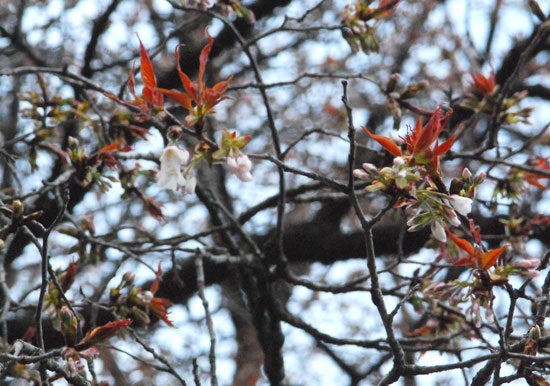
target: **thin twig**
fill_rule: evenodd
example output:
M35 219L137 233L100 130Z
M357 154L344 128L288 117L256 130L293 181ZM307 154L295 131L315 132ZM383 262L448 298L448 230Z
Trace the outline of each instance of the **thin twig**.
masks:
M205 295L205 280L203 263L201 254L198 250L195 256L195 262L197 277L196 282L197 280L198 295L201 300L205 313L207 327L210 338L210 349L209 356L211 380L211 384L214 386L218 385L216 370L216 336L208 302Z

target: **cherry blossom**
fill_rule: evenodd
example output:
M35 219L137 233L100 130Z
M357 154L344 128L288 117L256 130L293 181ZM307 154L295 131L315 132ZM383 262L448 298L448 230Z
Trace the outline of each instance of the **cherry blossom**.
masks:
M184 149L182 149L175 145L167 145L160 158L161 165L159 173L157 175L157 183L164 188L176 191L179 188L186 186L186 179L181 169L189 163L189 153Z

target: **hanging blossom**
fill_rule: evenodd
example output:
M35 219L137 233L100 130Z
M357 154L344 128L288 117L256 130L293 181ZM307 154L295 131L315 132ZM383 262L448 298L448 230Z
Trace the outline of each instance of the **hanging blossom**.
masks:
M252 181L253 177L250 171L251 171L252 164L248 156L240 150L250 141L251 135L245 135L238 137L236 132L230 132L224 128L220 141L219 149L212 154L213 159L218 160L225 158L226 165L230 171L234 173L241 181L246 182Z
M226 164L230 171L232 171L241 181L246 182L252 181L253 178L250 172L252 164L248 156L243 153L239 150L235 151L231 151L226 160Z
M182 167L188 164L189 158L189 154L186 150L182 149L175 145L167 145L160 158L161 165L160 170L157 176L157 181L159 185L167 189L175 190L186 185L186 180L182 172Z
M190 194L194 193L196 185L196 179L192 173L192 169L189 163L190 156L188 151L179 147L175 144L171 144L166 146L160 158L160 170L157 175L157 183L164 188L176 191L181 188L186 194Z

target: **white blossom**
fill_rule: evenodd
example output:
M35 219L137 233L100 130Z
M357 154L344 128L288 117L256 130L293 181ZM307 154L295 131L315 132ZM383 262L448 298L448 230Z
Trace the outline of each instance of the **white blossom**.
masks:
M472 208L472 199L455 194L453 194L450 198L450 202L453 208L460 214L464 216L466 216L471 212Z
M164 188L176 191L180 187L186 186L186 180L182 171L182 168L189 162L189 152L174 145L167 145L160 158L161 165L159 173L157 175L157 183Z
M405 165L405 162L403 158L401 157L395 157L393 161L393 165L396 166L400 166Z
M433 236L438 240L442 242L446 242L447 238L444 227L439 221L434 221L431 226L431 231Z

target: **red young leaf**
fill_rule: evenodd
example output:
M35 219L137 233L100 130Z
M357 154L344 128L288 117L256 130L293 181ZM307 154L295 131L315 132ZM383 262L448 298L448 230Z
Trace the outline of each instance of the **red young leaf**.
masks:
M125 319L123 320L117 320L109 322L102 326L93 329L89 331L83 339L76 345L75 344L75 349L79 351L84 350L94 345L112 337L118 333L121 328L126 328L132 323L132 319Z
M133 63L131 68L128 83L128 87L130 91L130 92L133 96L137 95L135 93L135 78L134 80L135 74L135 67Z
M140 44L140 62L142 79L145 86L151 89L155 89L157 84L156 83L156 79L153 67L149 57L146 50L138 36Z
M98 151L99 154L119 149L117 150L124 151L120 149L125 143L121 141L118 141L111 144L105 146ZM127 147L123 148L126 149L126 148Z
M448 139L440 145L436 144L434 151L435 155L441 155L447 153L451 148L455 141L457 137L455 134Z
M149 308L152 313L157 317L165 322L168 326L174 327L173 323L169 320L168 316L167 307L173 304L168 299L155 297L149 302Z
M156 277L152 284L150 288L150 292L154 294L155 294L158 289L160 281L162 274L162 269L160 264L159 262L157 271L156 273Z
M506 244L505 246L500 247L492 250L490 250L484 253L482 259L480 266L481 269L486 270L492 267L496 264L496 262L498 259L507 248Z
M193 107L192 104L191 99L188 94L175 90L162 89L158 89L158 91L166 95L170 98L184 107L189 111L192 111Z
M447 228L446 230L448 235L459 248L465 251L470 255L472 256L475 254L474 247L467 240L460 238L455 235Z
M362 127L363 131L369 135L369 136L375 140L390 153L395 156L402 156L402 153L400 148L389 138L371 133L366 127Z
M198 75L199 89L204 91L205 87L204 77L206 65L208 61L210 52L213 45L213 39L206 29L206 34L208 38L208 42L201 52L199 60L199 73Z

